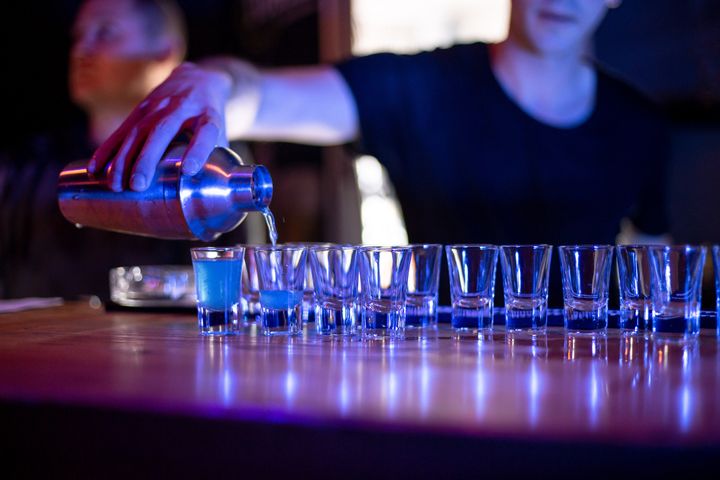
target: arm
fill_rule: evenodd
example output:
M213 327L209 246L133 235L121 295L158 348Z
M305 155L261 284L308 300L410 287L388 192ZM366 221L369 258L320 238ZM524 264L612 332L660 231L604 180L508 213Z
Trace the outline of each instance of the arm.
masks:
M183 171L190 174L196 173L215 146L227 144L227 137L234 138L290 141L323 145L342 143L354 139L357 134L358 120L354 99L343 79L333 68L324 66L264 71L260 71L244 61L218 57L197 65L184 64L178 68L139 105L124 122L97 151L88 166L92 174L109 167L109 186L118 192L128 183L133 190L144 191L152 178L159 160L169 144L182 131L190 132L192 139L182 164Z

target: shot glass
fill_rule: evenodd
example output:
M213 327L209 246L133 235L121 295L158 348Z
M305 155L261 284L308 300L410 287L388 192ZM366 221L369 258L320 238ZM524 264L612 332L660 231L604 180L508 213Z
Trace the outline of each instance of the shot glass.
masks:
M706 247L687 245L683 246L665 246L649 247L652 273L651 293L653 306L652 323L652 334L662 334L666 336L693 337L699 334L700 327L701 294L702 276L706 253Z
M358 284L357 247L349 245L332 245L330 246L312 246L309 250L309 256L315 292L315 299L314 314L316 331L321 334L351 335L355 333L358 323Z
M492 328L494 297L495 277L498 253L498 247L490 245L449 245L445 247L449 272L452 308L451 325L457 331L465 331L472 332Z
M712 257L714 269L715 284L716 302L716 331L718 336L720 336L720 245L716 245L712 247Z
M650 327L652 316L652 307L651 288L652 276L648 245L620 245L616 247L617 253L616 257L618 277L620 310L619 328L629 332L636 332Z
M442 245L436 244L419 244L410 246L411 252L407 290L405 328L437 326L438 314L438 290L440 270L440 262L442 254Z
M358 250L361 282L361 324L362 336L366 338L398 337L403 335L406 310L406 294L411 252L410 247L362 247Z
M608 321L608 308L609 282L612 264L613 247L608 245L580 245L576 246L560 246L559 250L561 265L564 305L564 321L566 330L577 333L590 332L606 333Z
M507 331L518 330L543 331L547 325L548 288L552 246L548 245L506 245L500 247L500 256L502 265L506 320L506 327Z
M327 246L331 245L330 243L314 242L292 242L286 244L292 246L300 246L305 247L308 251L305 278L303 289L303 294L302 315L304 323L315 322L315 312L316 298L314 285L314 281L310 264L310 257L309 250L314 247L319 246Z
M260 300L262 308L262 334L267 335L296 335L302 331L302 305L305 276L307 249L302 246L279 245L277 246L259 246L255 248L255 253L258 271Z
M256 245L244 245L245 251L242 273L242 294L241 307L243 319L247 323L261 320L262 310L260 302L258 271L255 253Z
M211 247L190 249L193 266L197 296L198 325L201 335L227 335L237 333L239 328L239 311L241 284L241 274L243 262L244 249L240 247L219 248Z

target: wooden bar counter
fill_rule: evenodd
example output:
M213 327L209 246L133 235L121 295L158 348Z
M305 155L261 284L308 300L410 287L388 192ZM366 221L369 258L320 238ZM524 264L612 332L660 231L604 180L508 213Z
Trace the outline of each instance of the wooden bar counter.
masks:
M720 461L720 352L714 330L704 330L697 341L686 343L661 342L644 335L622 335L612 328L605 337L566 336L560 328L549 328L546 335L510 334L499 328L478 338L454 338L446 324L422 340L411 334L403 341L365 341L317 336L310 331L297 338L264 338L249 326L241 336L221 338L200 338L193 314L108 312L78 303L55 308L0 315L0 423L7 445L4 449L19 474L59 472L81 476L212 475L233 472L271 477L298 474L311 477L391 478L468 476L598 477L701 472Z

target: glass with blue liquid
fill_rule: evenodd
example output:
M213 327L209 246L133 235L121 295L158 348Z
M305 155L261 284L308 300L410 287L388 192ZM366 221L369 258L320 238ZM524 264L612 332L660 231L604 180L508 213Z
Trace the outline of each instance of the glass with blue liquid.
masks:
M410 245L411 253L407 290L405 328L413 328L432 327L437 325L438 315L438 292L442 246L438 244L416 244Z
M239 332L239 308L241 296L241 280L244 251L243 247L232 247L224 248L207 247L191 249L191 254L195 278L197 297L198 323L201 335L229 335Z
M547 314L549 275L552 252L552 245L505 245L500 247L506 318L506 330L510 331L517 330L542 331L546 329L547 323Z
M452 304L451 325L459 333L466 332L475 333L485 329L491 329L493 324L493 317L495 278L498 253L498 247L491 245L449 245L445 247L450 279L451 299Z
M264 335L296 335L302 332L303 323L302 318L302 307L306 269L306 260L307 250L304 246L278 245L276 246L256 246L255 251L258 273L260 302L262 309L261 330Z
M358 282L357 247L349 245L324 245L310 247L308 255L309 256L315 292L314 319L317 332L321 334L340 335L351 335L355 333L358 325Z
M410 247L361 247L358 253L359 257L361 285L361 322L362 336L366 338L402 337L404 332L406 308L407 286L411 254Z
M574 246L559 246L564 304L564 321L566 330L572 333L606 333L608 322L608 308L610 275L612 267L612 259L614 247L609 245L574 245Z
M693 338L699 334L700 328L701 294L702 277L706 254L706 248L701 246L683 245L679 246L657 246L649 247L652 276L652 283L651 287L653 308L652 319L652 332L664 337Z

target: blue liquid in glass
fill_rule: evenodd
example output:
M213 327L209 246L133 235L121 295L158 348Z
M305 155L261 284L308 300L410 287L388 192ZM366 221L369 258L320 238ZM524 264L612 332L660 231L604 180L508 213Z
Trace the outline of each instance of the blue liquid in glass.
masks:
M291 309L296 307L303 299L303 291L276 290L260 290L260 301L263 307L270 309Z
M227 311L239 302L241 281L242 258L236 259L210 260L193 260L199 305L207 309L219 311Z
M262 321L266 334L283 333L293 333L300 330L302 322L300 305L302 301L303 295L303 291L275 290L260 290L260 300L263 310Z

